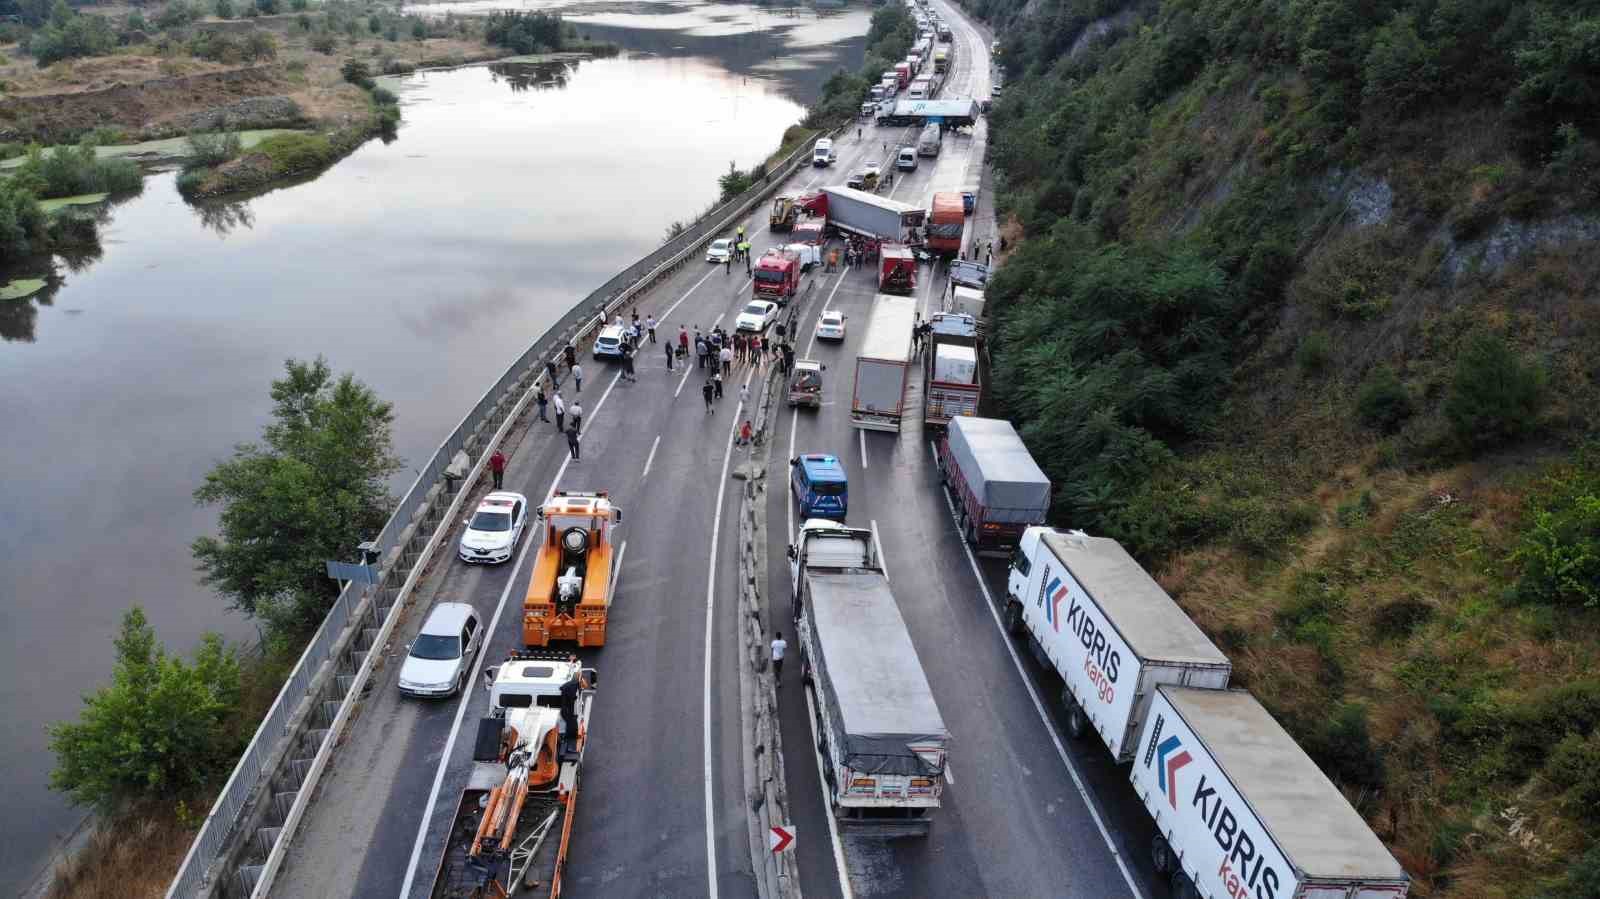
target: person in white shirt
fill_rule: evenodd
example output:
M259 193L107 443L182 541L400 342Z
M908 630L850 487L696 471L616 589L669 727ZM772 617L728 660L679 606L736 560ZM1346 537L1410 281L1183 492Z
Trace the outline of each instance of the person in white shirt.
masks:
M770 647L775 683L780 680L784 657L787 647L787 642L783 639L781 631L776 631Z
M551 400L551 408L555 415L555 427L558 432L564 431L564 420L566 408L564 401L559 390L555 390Z

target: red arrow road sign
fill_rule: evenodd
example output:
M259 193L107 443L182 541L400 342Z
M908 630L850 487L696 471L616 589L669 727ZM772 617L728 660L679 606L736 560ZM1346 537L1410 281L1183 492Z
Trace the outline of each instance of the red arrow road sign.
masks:
M787 824L779 826L774 826L769 829L769 848L774 854L784 852L791 846L795 838L795 829L792 825Z

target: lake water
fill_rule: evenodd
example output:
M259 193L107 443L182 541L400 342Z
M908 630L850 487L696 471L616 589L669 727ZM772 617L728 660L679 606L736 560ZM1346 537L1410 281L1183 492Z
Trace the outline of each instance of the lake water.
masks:
M76 714L80 695L106 680L113 636L125 607L140 602L167 646L186 651L208 628L245 640L255 628L197 583L187 545L214 525L214 511L193 505L191 491L234 444L256 437L270 407L266 389L286 358L325 355L337 370L351 370L396 406L395 448L408 460L423 460L506 365L585 293L658 245L669 222L689 218L715 201L717 174L764 159L834 67L859 65L868 13L776 13L736 3L597 7L582 29L630 48L622 57L557 66L488 66L413 75L398 85L406 120L393 143L371 142L318 178L238 202L195 208L177 196L172 172L149 176L143 194L110 210L100 258L82 261L50 297L0 304L0 467L0 717L10 803L0 826L0 890L12 894L46 862L53 840L82 817L45 786L51 765L44 725ZM399 493L414 475L396 478Z

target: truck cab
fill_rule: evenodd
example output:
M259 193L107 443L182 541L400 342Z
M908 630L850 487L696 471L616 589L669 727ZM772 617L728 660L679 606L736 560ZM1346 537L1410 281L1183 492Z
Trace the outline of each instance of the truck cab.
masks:
M559 490L540 508L538 524L542 531L538 556L524 602L523 643L530 647L546 647L553 641L574 641L579 647L604 646L613 578L613 529L622 522L622 510L612 504L606 492L575 492Z
M848 478L840 461L834 454L810 453L791 458L791 488L799 505L802 518L829 518L844 521L848 506ZM818 386L820 392L820 369L819 365Z
M799 261L784 254L768 254L759 258L752 270L752 282L753 296L757 299L768 299L785 306L795 294L798 287L801 266Z

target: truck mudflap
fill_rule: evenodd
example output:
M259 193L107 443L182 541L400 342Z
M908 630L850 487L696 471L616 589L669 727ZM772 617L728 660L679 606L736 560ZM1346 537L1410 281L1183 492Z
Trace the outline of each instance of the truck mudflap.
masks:
M852 813L860 810L845 808L835 808L835 818L841 831L852 836L886 839L915 838L927 837L931 833L932 818L921 810L910 810L919 814L880 815L865 816ZM878 813L886 810L871 810Z

